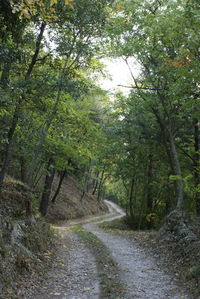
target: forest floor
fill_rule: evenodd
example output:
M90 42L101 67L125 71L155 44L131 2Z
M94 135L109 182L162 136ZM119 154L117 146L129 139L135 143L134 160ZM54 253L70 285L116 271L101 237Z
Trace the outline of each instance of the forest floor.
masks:
M57 252L53 259L53 266L49 272L38 280L23 286L15 297L9 298L24 299L87 299L105 298L122 299L147 299L182 298L186 299L197 298L189 295L182 282L177 276L168 271L167 267L164 267L161 261L156 258L151 250L141 241L146 239L140 236L143 235L136 232L130 231L123 232L118 230L114 232L104 230L99 227L99 223L112 220L124 216L119 208L112 204L110 207L110 214L100 218L95 217L90 219L88 223L82 224L84 226L77 226L84 220L75 221L55 228L58 234Z

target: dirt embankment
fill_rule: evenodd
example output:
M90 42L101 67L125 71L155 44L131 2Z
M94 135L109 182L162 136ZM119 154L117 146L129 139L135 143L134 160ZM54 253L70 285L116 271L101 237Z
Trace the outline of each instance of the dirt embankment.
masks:
M34 284L34 280L37 279L39 273L43 273L51 263L54 254L53 237L53 233L49 225L45 220L39 216L38 210L40 198L39 192L33 193L25 184L8 176L5 182L0 197L0 298L6 299L11 298L22 298L20 294L18 297L13 297L13 294L17 294L21 288L20 286ZM70 176L64 181L58 197L54 205L50 203L47 218L48 222L54 223L96 214L100 215L105 213L108 209L103 202L98 203L96 199L87 194L81 199L82 192L80 191L76 177ZM55 176L52 192L52 197L56 190L59 178Z
M17 277L19 277L23 274L27 274L31 277L33 273L43 271L43 265L47 265L44 260L44 253L53 244L51 243L53 235L49 226L42 218L36 216L36 212L35 199L33 194L29 188L21 182L9 177L7 177L0 194L0 294L0 298L11 298L9 292L14 292L19 287L15 283ZM7 287L8 294L2 295ZM31 205L32 207L32 216L31 213Z
M83 192L80 189L78 185L78 181L75 176L71 175L66 178L63 183L59 194L56 200L55 204L50 204L46 218L49 222L54 223L74 219L81 218L85 216L98 215L104 214L108 212L108 208L103 201L98 202L96 198L89 193L85 193L83 199L82 196ZM55 192L57 187L59 178L56 176L53 183L52 190L52 197Z

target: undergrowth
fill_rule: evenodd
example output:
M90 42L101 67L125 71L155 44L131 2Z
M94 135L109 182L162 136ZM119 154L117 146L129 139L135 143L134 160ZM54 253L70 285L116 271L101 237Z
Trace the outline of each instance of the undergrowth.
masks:
M42 273L47 266L47 262L44 258L44 252L48 250L53 244L53 232L48 224L41 218L36 215L37 203L35 196L27 186L21 182L10 177L7 177L1 191L0 202L0 293L7 292L8 288L13 290L14 294L18 291L17 281L21 279L23 280L23 276L29 273L30 275L35 272ZM27 204L31 204L32 210L30 215L27 214ZM7 294L0 298L11 298Z
M39 218L34 224L30 226L26 226L24 230L24 235L23 242L26 247L30 250L35 253L40 253L40 254L45 251L48 247L52 246L53 242L53 231L50 226L50 225L46 223L43 219Z
M118 231L130 231L131 229L129 225L127 224L126 217L122 217L122 218L115 219L111 221L106 221L102 223L99 224L99 227L107 231L112 231L112 230L117 232Z

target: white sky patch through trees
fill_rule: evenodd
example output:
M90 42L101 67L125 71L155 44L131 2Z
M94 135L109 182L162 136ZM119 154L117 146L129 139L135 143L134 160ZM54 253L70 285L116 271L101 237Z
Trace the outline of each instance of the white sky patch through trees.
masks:
M131 89L124 87L119 86L119 85L123 85L128 86L134 85L134 82L129 69L127 65L123 59L121 58L107 58L102 60L102 62L106 65L106 69L109 75L109 77L108 78L104 78L99 81L99 85L104 89L108 90L112 93L118 91L122 91L125 95L129 93ZM138 62L133 58L129 58L128 62L131 69L132 75L136 78L139 76L140 72L140 66Z

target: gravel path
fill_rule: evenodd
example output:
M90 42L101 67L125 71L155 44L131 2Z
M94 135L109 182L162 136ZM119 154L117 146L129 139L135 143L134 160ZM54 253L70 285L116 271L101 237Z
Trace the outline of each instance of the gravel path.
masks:
M99 299L99 281L97 272L96 265L94 258L89 251L80 241L74 233L69 230L65 228L60 228L58 231L61 237L58 251L57 256L52 269L49 273L42 285L39 286L30 294L22 298L39 299L51 299L55 298L62 299Z
M105 232L97 226L100 222L107 221L121 217L125 214L115 204L108 202L110 212L113 215L100 221L94 217L95 222L86 223L83 227L95 234L110 250L111 256L117 263L121 281L127 291L125 296L121 297L117 297L117 299L175 299L189 299L193 298L186 294L176 278L167 274L160 269L155 259L151 256L147 250L140 247L137 243L127 235L118 234L118 235ZM15 298L32 299L51 299L55 298L62 299L96 299L101 298L99 282L95 259L91 253L71 230L68 223L66 226L58 227L58 231L60 238L57 255L52 269L45 278L42 284L36 286L25 295ZM118 214L116 217L116 211Z
M174 277L163 272L159 267L156 261L145 249L141 249L134 240L129 240L127 235L114 235L110 233L107 233L100 229L96 223L89 223L83 226L85 228L93 233L110 249L113 258L118 264L121 275L121 279L126 287L127 293L127 298L134 299L134 298L143 299L166 299L164 298L178 299L182 298L187 299L191 298L182 289L176 277ZM111 216L110 220L116 218Z

